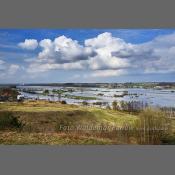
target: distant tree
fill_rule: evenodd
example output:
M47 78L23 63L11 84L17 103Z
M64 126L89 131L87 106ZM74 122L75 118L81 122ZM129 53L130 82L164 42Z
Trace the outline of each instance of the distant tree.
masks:
M100 96L104 96L104 94L103 93L99 93L96 95Z
M86 105L87 107L88 103L87 101L83 101L82 103L85 107Z
M18 91L16 89L8 88L0 88L0 100L5 101L13 101L17 100L17 96L19 95Z
M111 110L111 108L109 104L106 106L107 111L108 110Z
M122 101L120 102L121 108L122 110L127 111L128 110L128 106L126 102Z
M117 110L119 108L117 107L118 105L117 101L113 101L112 104L112 106L113 110Z
M61 100L61 104L67 104L67 102L63 100L62 102Z
M46 89L46 91L45 89L43 93L45 94L49 94L49 90Z
M61 101L61 93L58 93L58 100Z
M52 93L56 93L57 92L54 88L52 91Z

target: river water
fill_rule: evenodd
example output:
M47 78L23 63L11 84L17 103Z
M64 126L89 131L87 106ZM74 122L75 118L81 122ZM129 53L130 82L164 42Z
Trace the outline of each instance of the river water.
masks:
M44 86L19 86L17 87L20 93L27 99L43 99L53 101L58 101L59 99L58 95L52 93L52 90L57 90L62 89L66 91L71 89L73 91L71 92L69 91L62 94L61 100L65 100L68 104L79 104L84 101L86 101L89 103L99 102L103 102L107 103L111 105L113 101L134 101L138 101L146 103L150 106L169 107L175 107L175 91L171 89L164 89L160 90L156 89L148 89L136 88L122 89L114 88L116 89L108 88L89 88L82 87L84 88L74 87L64 87ZM73 99L66 97L64 97L65 94L73 96L93 97L97 98L94 100L87 100ZM42 94L44 90L49 90L49 95L44 95ZM23 92L24 88L26 90L32 90L33 93ZM119 96L123 94L123 93L127 92L124 96L120 97Z

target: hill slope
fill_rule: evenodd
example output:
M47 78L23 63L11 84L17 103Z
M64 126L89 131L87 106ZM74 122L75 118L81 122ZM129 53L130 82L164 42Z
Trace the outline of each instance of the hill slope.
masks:
M69 126L74 128L78 126L111 126L120 127L133 124L137 120L137 116L132 115L122 112L97 108L93 108L73 105L63 104L58 103L60 102L36 101L26 101L22 103L17 103L13 102L9 103L8 102L0 104L0 115L3 115L3 113L8 112L12 113L19 121L23 123L23 127L22 131L18 132L5 132L1 132L1 143L13 143L20 144L24 143L31 144L35 143L38 144L44 144L43 140L45 136L45 144L68 144L66 143L75 144L101 144L112 143L110 139L106 138L100 138L94 135L95 131L76 132L71 132L63 129L60 133L60 126ZM22 140L18 142L19 136ZM6 138L12 138L9 140ZM8 135L10 137L5 137Z

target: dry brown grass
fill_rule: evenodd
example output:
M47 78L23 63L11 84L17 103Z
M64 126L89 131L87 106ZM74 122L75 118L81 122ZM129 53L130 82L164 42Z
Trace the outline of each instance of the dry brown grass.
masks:
M76 144L81 145L93 145L93 144L97 145L112 144L117 144L111 140L106 138L102 138L83 136L75 134L59 133L27 133L9 132L0 132L0 144L11 145L26 145L31 144L58 145L72 145Z
M12 131L0 133L0 143L3 144L66 144L118 144L123 143L115 139L115 133L106 134L98 132L99 133L95 133L95 131L81 132L59 132L58 128L60 124L68 124L72 126L83 125L103 125L121 127L126 124L130 125L134 124L136 120L138 120L137 116L126 113L110 110L96 108L92 108L74 105L62 104L58 102L38 101L26 101L22 103L13 102L0 103L0 115L6 112L10 112L22 123L23 127L21 132L12 132Z

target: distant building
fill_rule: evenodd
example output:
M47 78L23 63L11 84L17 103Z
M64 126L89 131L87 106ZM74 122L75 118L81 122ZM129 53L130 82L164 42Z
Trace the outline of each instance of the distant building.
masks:
M21 95L17 95L17 100L20 101L24 100L24 95L19 94Z

